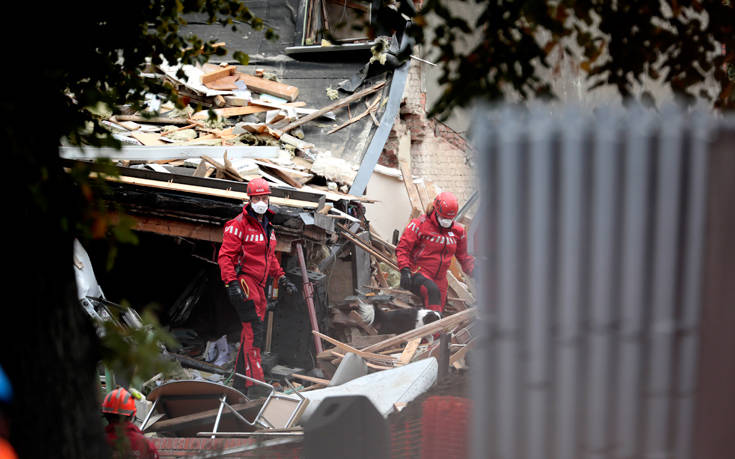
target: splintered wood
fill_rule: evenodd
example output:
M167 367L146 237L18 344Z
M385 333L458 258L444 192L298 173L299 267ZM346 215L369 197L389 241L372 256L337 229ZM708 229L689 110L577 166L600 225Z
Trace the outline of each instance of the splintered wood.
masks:
M335 366L339 364L346 353L351 352L365 360L368 367L377 370L386 369L404 365L416 360L429 357L438 352L438 342L423 344L424 338L429 338L436 334L447 333L453 336L455 331L459 331L464 334L463 339L469 340L464 344L457 344L453 346L454 354L450 356L450 363L460 367L462 360L475 343L474 339L467 337L469 325L475 320L476 310L472 308L443 318L437 321L395 336L391 336L371 344L360 349L315 331L313 333L336 347L324 351L317 356L318 360L328 361Z

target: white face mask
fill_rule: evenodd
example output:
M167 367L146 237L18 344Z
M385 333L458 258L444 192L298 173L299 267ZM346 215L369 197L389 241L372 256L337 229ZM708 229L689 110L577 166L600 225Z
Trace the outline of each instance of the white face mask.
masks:
M268 207L268 203L261 201L256 203L251 204L251 206L256 213L261 215L265 213L267 211Z
M437 215L437 219L440 225L444 228L448 228L452 225L453 219L445 219Z

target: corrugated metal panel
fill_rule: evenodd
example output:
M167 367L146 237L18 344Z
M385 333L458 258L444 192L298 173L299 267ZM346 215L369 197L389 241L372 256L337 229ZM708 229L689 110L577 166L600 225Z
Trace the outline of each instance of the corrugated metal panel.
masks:
M472 392L476 402L473 442L473 457L513 459L626 458L691 458L694 404L707 173L708 115L684 113L673 107L657 114L640 108L602 110L594 116L572 109L551 115L546 108L527 111L513 108L481 112L474 127L481 166L479 175L483 240L480 244L481 323L486 333L478 350Z

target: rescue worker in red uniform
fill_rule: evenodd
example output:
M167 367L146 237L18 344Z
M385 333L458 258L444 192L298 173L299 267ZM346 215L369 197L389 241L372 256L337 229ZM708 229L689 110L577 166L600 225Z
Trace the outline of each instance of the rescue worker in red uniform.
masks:
M458 211L458 200L451 192L442 192L437 195L425 214L411 220L405 229L396 248L398 266L401 272L400 288L412 291L423 299L424 307L442 313L445 306L448 283L446 274L451 263L452 257L456 257L465 273L471 276L474 270L474 258L467 253L467 240L464 228L453 221Z
M106 395L102 404L102 412L109 423L105 428L107 442L112 449L114 458L139 458L158 459L159 455L153 443L145 437L140 429L131 422L136 412L136 406L132 395L125 388L117 388Z
M263 322L267 306L265 289L268 278L279 279L279 286L289 294L295 294L297 290L294 284L287 279L275 255L276 237L271 222L274 213L269 208L270 187L264 179L256 178L249 182L247 188L249 203L243 207L242 213L225 224L223 239L218 258L222 279L226 287L229 299L242 323L240 346L235 365L236 372L263 381L264 374L261 362L261 348L263 344L265 332ZM247 394L249 398L255 398L265 395L263 387L236 377L232 386Z

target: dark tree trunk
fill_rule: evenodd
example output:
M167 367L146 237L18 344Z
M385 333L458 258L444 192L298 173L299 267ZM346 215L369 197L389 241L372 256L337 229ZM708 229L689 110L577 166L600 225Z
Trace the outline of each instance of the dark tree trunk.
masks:
M3 140L4 178L7 187L10 176L20 180L5 192L3 208L5 231L3 257L5 270L2 311L0 318L0 363L11 381L14 392L13 403L5 412L10 428L10 441L21 458L103 458L111 455L105 442L99 405L96 369L99 354L97 338L91 321L85 314L77 300L73 269L73 242L83 206L68 176L61 167L58 156L58 144L64 117L63 90L44 77L43 62L39 61L23 88L34 88L34 97L29 99L23 90L8 88L0 103L0 135ZM43 101L44 111L38 112L39 101Z

